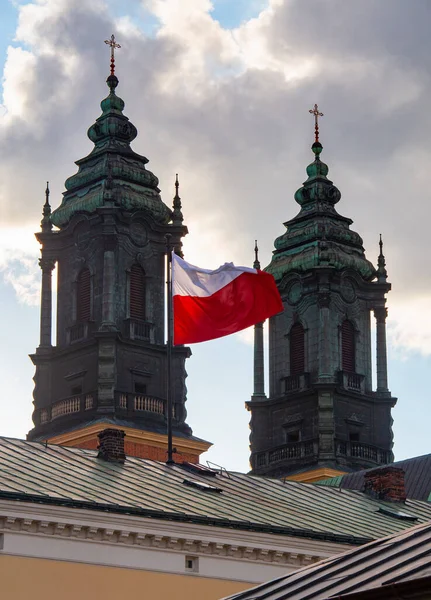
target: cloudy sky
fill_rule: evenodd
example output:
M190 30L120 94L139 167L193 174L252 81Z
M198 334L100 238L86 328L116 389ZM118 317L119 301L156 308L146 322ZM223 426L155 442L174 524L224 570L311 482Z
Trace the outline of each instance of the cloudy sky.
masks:
M23 437L31 427L33 368L28 356L38 344L39 312L38 245L32 234L39 228L46 180L50 181L52 206L59 205L65 179L77 170L73 163L92 149L85 131L100 113L99 102L105 95L110 53L103 42L113 31L122 46L117 59L118 93L126 102L125 113L139 129L133 148L150 159L149 168L159 177L164 201L171 202L175 172L179 173L185 218L190 232L185 245L186 260L212 269L224 261L251 264L255 237L259 240L262 264L269 263L274 239L284 231L282 223L297 214L293 194L305 178L305 167L312 160L313 120L307 111L317 102L325 115L321 124L322 158L330 166L330 177L343 193L338 211L354 220L353 228L362 235L369 260L376 261L379 233L383 233L389 278L394 287L389 296L389 384L398 401L394 415L395 453L397 459L429 452L431 337L431 278L428 258L431 248L429 179L431 112L430 108L431 2L425 0L144 0L2 0L0 24L0 62L3 66L0 111L0 223L1 375L0 434ZM188 420L197 435L215 443L207 458L232 469L248 469L248 414L243 407L252 392L252 349L248 332L195 346L188 367Z

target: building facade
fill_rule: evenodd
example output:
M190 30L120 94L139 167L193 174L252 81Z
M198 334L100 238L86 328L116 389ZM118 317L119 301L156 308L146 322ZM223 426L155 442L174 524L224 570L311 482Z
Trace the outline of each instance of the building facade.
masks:
M375 483L381 470L377 469L372 482L376 485L365 493L261 477L184 463L176 465L124 455L124 436L112 428L99 433L100 451L6 438L0 438L0 574L3 597L17 599L30 597L54 600L61 596L62 600L101 598L113 600L123 596L186 600L197 598L212 600L242 591L273 578L282 578L306 567L351 549L358 555L361 545L381 537L403 531L413 525L431 520L431 503L414 500L399 501L405 497L400 470L395 485L399 498L374 492L388 487Z
M130 146L138 131L123 113L124 101L115 94L119 79L112 73L107 80L109 95L101 102L102 114L88 130L88 136L94 144L93 152L77 162L78 172L67 180L61 205L51 213L48 187L40 231L36 236L41 245L42 288L40 345L31 357L36 367L34 395L33 429L27 434L30 440L48 440L66 445L97 448L97 433L108 426L127 431L126 451L130 454L161 460L166 460L167 375L167 346L165 342L165 260L167 243L181 254L182 238L187 232L182 213L177 181L172 210L160 198L157 177L146 168L147 159L133 151ZM191 351L186 346L172 349L173 430L176 459L197 462L199 455L211 445L195 437L186 422L186 379L185 362ZM58 273L56 340L52 345L52 272L56 266Z
M387 275L381 239L377 270L366 258L361 237L349 228L353 221L339 214L334 206L341 198L340 192L328 178L328 166L321 161L322 146L317 138L312 147L315 159L307 168L308 179L295 194L295 200L300 206L300 212L285 224L286 232L276 239L272 260L266 270L274 275L284 304L284 312L271 318L269 324L269 397L265 396L263 382L263 337L261 324L255 327L255 389L247 408L251 411L251 464L253 473L266 476L289 476L311 481L339 473L393 462L391 409L396 401L388 389L386 357L386 294L391 288ZM373 313L376 320L377 342L376 351L377 385L373 387L372 378L371 319Z

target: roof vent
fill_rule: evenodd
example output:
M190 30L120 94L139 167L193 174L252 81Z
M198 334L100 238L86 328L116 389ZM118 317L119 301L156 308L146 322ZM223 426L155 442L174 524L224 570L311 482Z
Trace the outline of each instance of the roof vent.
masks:
M203 482L200 482L195 480L191 480L185 479L184 481L183 479L183 484L199 489L206 492L220 493L224 490L215 486L212 486Z
M124 443L125 431L111 428L104 429L98 434L99 442L98 448L99 452L97 458L99 458L111 462L124 463L126 458L124 447Z

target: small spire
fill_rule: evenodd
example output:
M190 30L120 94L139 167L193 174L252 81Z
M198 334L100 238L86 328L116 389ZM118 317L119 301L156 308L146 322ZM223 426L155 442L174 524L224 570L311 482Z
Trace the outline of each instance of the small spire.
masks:
M173 199L173 204L172 221L173 225L182 225L183 221L182 206L181 199L179 195L179 185L178 174L176 174L175 185L175 195Z
M323 113L319 112L317 103L316 105L315 103L314 108L309 110L310 114L314 115L315 119L315 143L319 143L319 135L318 116L323 117L324 115Z
M380 238L379 242L380 252L378 258L378 267L377 271L378 279L379 282L385 282L387 279L387 271L385 267L386 267L385 257L383 253L383 247L382 234L380 234Z
M111 76L115 76L115 49L117 49L121 48L121 45L116 42L114 34L112 34L110 39L109 40L105 40L105 44L109 45L111 49L110 70L110 74Z
M45 193L45 203L43 207L43 217L41 221L41 230L44 232L48 232L52 230L52 224L50 219L51 213L51 207L49 201L49 196L50 192L48 180L47 183Z
M253 264L253 268L256 269L260 270L261 266L260 263L258 256L258 250L259 252L257 240L255 240L255 248L254 246L255 259Z

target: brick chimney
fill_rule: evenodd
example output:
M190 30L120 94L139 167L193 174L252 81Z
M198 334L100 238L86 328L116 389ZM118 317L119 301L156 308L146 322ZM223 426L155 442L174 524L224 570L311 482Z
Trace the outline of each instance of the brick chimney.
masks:
M364 477L364 492L377 499L382 500L396 502L405 502L406 498L404 475L404 470L396 467L389 466L372 470L366 473Z
M125 433L124 431L111 428L107 428L98 434L99 442L98 448L99 452L97 457L110 462L124 463L126 458L124 447L124 441Z

